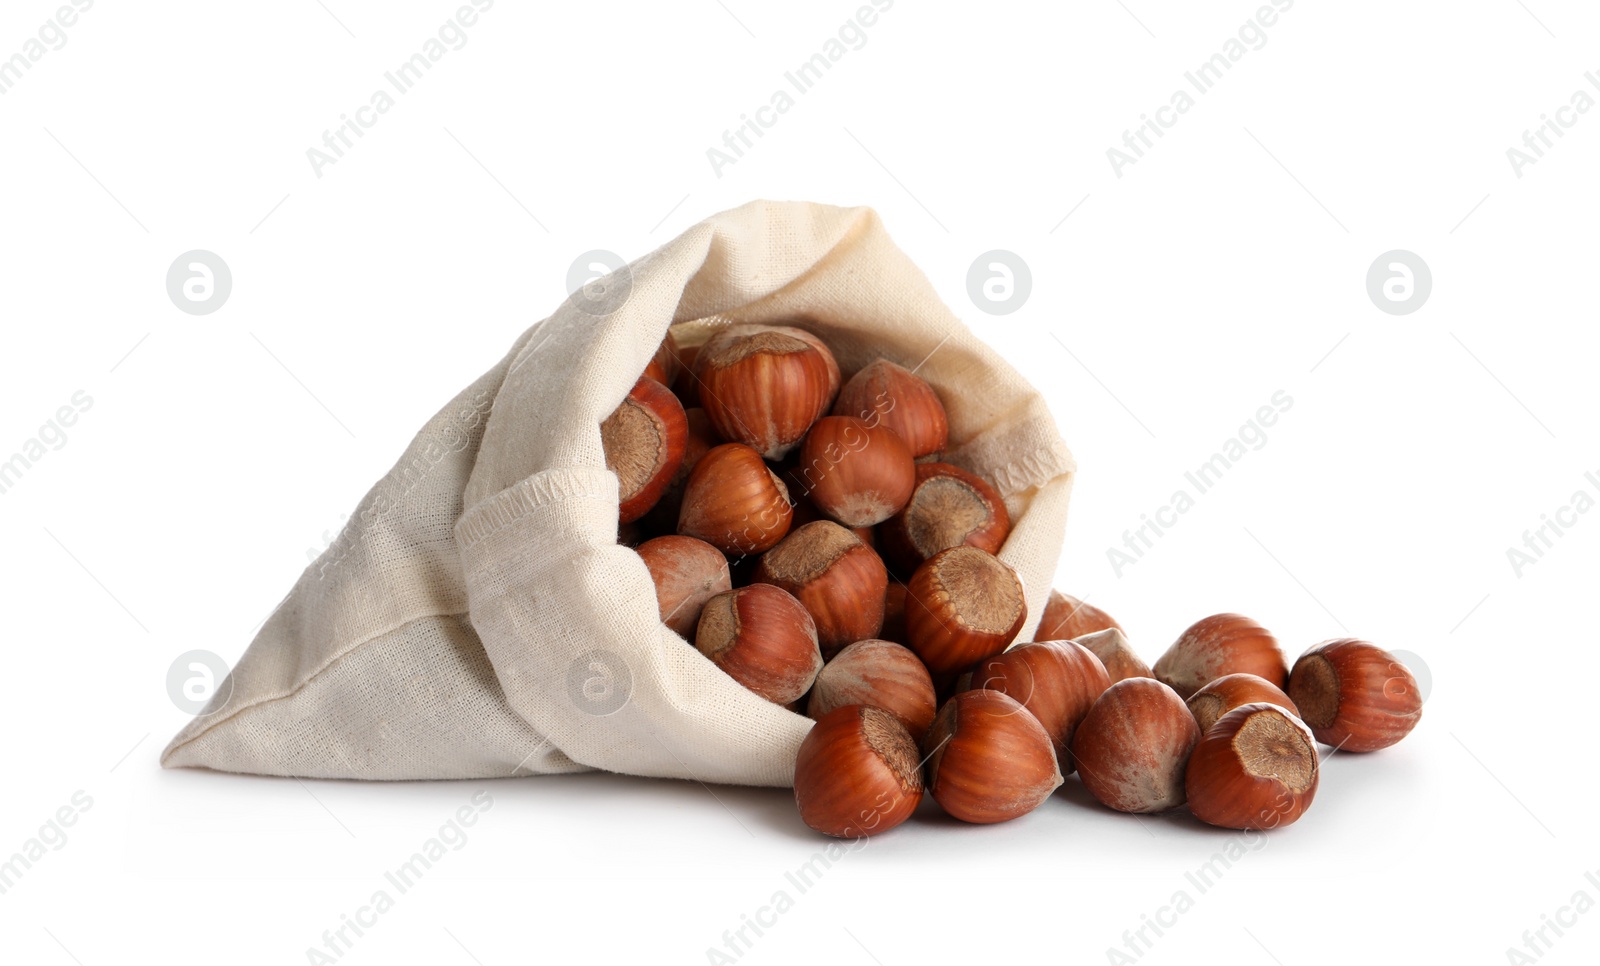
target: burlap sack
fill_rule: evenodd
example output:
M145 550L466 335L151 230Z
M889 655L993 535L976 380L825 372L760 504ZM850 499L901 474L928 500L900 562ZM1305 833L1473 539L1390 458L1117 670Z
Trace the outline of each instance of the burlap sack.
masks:
M573 297L519 338L507 356L425 425L396 465L362 501L337 541L304 573L203 711L163 752L163 765L259 774L370 779L449 779L603 770L767 787L791 785L796 751L811 722L744 690L659 621L652 581L638 555L617 543L618 486L604 463L598 424L622 401L670 326L689 345L728 321L799 324L827 340L846 375L880 356L914 368L937 389L948 408L951 445L946 459L988 477L1005 497L1015 525L1001 555L1024 579L1034 628L1058 562L1074 465L1041 396L943 306L925 276L893 245L873 210L759 201L709 219Z

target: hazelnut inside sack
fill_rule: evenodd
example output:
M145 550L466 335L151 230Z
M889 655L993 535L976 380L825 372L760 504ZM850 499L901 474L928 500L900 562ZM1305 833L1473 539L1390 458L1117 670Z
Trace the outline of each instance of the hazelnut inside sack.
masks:
M373 520L333 568L312 565L239 663L217 703L175 738L163 762L246 772L383 779L542 774L588 769L736 784L788 786L810 720L748 691L661 621L652 576L637 552L618 542L619 482L607 465L600 427L636 386L670 331L689 353L729 325L793 326L828 344L844 379L880 358L910 369L934 387L948 412L948 443L940 459L985 477L1002 496L1013 527L998 556L1017 572L1028 600L1025 640L1044 605L1059 555L1074 465L1041 396L953 315L870 210L794 202L755 202L708 219L612 275L601 299L581 290L520 338L506 359L472 388L487 402L459 448L428 464L424 455L440 449L438 416L357 511ZM404 468L420 459L429 467L408 487Z

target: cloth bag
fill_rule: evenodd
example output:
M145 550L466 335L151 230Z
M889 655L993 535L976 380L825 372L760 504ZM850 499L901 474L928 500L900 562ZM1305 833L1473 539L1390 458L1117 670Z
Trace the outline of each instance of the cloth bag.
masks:
M670 243L579 291L518 339L506 357L435 415L355 510L340 537L306 570L203 710L175 736L162 755L162 765L281 776L386 780L480 778L593 770L759 786L791 786L796 752L812 722L746 691L660 622L652 580L637 553L617 543L618 483L604 463L599 424L625 397L670 327L685 345L698 344L719 324L758 322L800 325L828 342L846 375L882 356L911 368L935 387L948 409L951 442L945 459L990 479L1004 497L1015 526L1000 555L1023 578L1030 610L1023 641L1037 624L1058 562L1075 464L1040 395L954 316L869 209L755 201L703 221Z

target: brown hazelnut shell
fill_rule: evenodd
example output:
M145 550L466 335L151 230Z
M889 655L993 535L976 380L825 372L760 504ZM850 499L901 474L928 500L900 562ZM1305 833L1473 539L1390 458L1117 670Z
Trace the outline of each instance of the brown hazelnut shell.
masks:
M1026 602L1021 580L1006 563L978 548L963 546L941 551L918 568L907 585L906 618L908 644L936 676L964 669L985 658L1003 651L1016 637L1026 619Z
M1422 716L1422 701L1416 678L1393 654L1369 642L1348 638L1327 641L1308 650L1297 660L1289 678L1288 691L1318 740L1344 751L1369 752L1392 746L1411 732Z
M992 554L998 554L1010 532L1010 519L1003 500L993 486L975 474L952 464L934 462L916 464L914 487L902 510L882 524L882 552L888 562L904 573L910 573L925 560L942 550L961 545L973 546Z
M655 585L662 622L682 637L692 640L705 603L714 596L733 588L726 558L720 550L697 538L678 535L664 535L641 543L636 550L650 572Z
M925 734L937 711L937 706L933 682L927 670L912 652L900 645L880 639L868 639L849 644L828 661L818 675L810 695L806 713L816 720L838 707L849 705L866 705L889 711L902 721L913 738L920 739Z
M917 471L909 449L895 431L851 416L829 416L819 419L808 432L800 448L800 461L789 477L802 482L804 495L829 517L849 527L872 527L899 512L911 496Z
M1112 628L1122 630L1121 626L1108 613L1079 599L1052 589L1034 636L1034 640L1073 640L1085 635Z
M1185 803L1185 774L1191 754L1202 733L1182 699L1171 688L1153 679L1138 677L1114 683L1096 700L1075 731L1071 749L1084 786L1096 800L1115 810L1134 813L1160 812Z
M857 838L878 834L898 826L913 814L924 792L918 747L897 717L878 708L854 705L838 707L820 718L802 742L797 755L794 785L795 800L803 821L814 830L839 838Z
M681 465L686 445L687 423L683 407L665 386L651 378L641 377L622 404L601 423L601 438L607 467L617 475L619 486L619 522L630 523L639 519L662 497Z
M799 699L809 690L823 665L814 625L804 607L788 593L767 585L753 585L716 594L705 603L696 631L695 647L743 687L776 704L786 705Z
M897 433L907 444L916 459L941 453L948 444L948 420L946 412L937 394L927 382L896 363L881 358L860 370L842 387L833 409L833 415L851 416L872 422L880 422Z
M1292 824L1300 818L1313 802L1319 779L1320 764L1313 734L1302 721L1277 705L1257 703L1243 705L1227 713L1204 733L1191 755L1184 780L1189 809L1198 819L1212 825L1243 830L1267 830Z
M800 444L810 427L830 409L840 386L840 372L830 349L817 338L801 329L786 326L734 325L711 337L696 356L699 401L722 438L746 444L768 459L779 459Z
M982 824L1003 822L1020 817L1040 806L1063 781L1051 741L1043 726L1014 699L997 691L981 689L957 693L944 703L923 741L928 791L946 812L962 821Z
M1245 673L1235 673L1222 676L1208 683L1193 694L1186 703L1202 732L1206 731L1223 715L1237 707L1251 703L1267 703L1279 705L1298 717L1299 709L1283 690L1257 675Z
M1257 622L1240 614L1224 613L1205 618L1188 627L1152 667L1154 676L1171 687L1186 699L1212 680L1230 673L1252 673L1281 689L1286 684L1288 668L1282 651L1273 635Z
M1112 683L1100 660L1082 646L1069 641L1021 644L979 662L973 667L969 687L1000 691L1014 698L1039 720L1051 738L1062 774L1070 774L1074 767L1070 751L1074 731L1096 701Z
M803 603L815 621L824 656L830 658L854 641L878 637L882 626L888 574L880 558L851 531L832 521L818 521L799 527L761 557L753 575L753 581L778 586L792 594Z
M735 442L713 447L699 460L687 479L678 522L678 533L697 537L730 554L756 554L772 548L788 534L793 512L785 486L752 448Z

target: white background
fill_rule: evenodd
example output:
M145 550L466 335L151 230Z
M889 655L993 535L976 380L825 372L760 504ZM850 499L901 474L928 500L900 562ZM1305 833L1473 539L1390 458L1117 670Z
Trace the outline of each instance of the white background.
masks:
M1296 3L1145 157L1116 176L1105 154L1248 21L1254 2L919 5L901 0L736 163L715 174L706 153L850 19L856 3L499 4L321 178L306 155L453 14L453 2L298 1L271 5L97 3L0 98L0 291L4 294L0 458L20 449L80 389L93 406L0 500L6 615L0 858L20 847L81 789L93 805L0 900L6 961L300 963L480 788L493 802L468 838L343 954L346 963L700 962L784 888L795 901L741 959L765 963L1097 962L1184 889L1195 901L1141 957L1147 963L1499 962L1581 891L1600 901L1591 805L1597 513L1588 513L1520 574L1506 553L1599 477L1593 288L1600 110L1586 114L1519 178L1505 153L1600 70L1600 13L1580 2ZM568 265L591 248L637 257L709 214L761 196L873 205L950 305L1045 392L1082 467L1058 583L1114 613L1149 660L1197 617L1237 609L1272 627L1291 653L1346 632L1421 656L1432 690L1419 730L1389 752L1327 760L1316 804L1298 825L1260 840L1203 895L1184 877L1237 837L1178 817L1139 820L1093 807L1074 780L1034 815L1002 827L960 827L932 809L835 865L803 895L784 879L823 844L799 823L788 793L603 776L383 786L160 771L157 753L183 722L163 683L175 656L200 647L230 660L424 420L564 297ZM1119 576L1106 554L1281 389L1294 405L1224 480ZM234 273L231 299L211 316L179 313L163 287L172 260L193 248L218 252ZM1410 316L1381 313L1365 292L1367 266L1390 249L1413 250L1432 266L1433 294ZM967 295L967 267L989 249L1014 251L1032 267L1032 295L1014 315L989 316ZM17 0L0 10L0 58L25 49L55 5ZM1544 962L1593 962L1600 916L1587 911L1551 946Z

